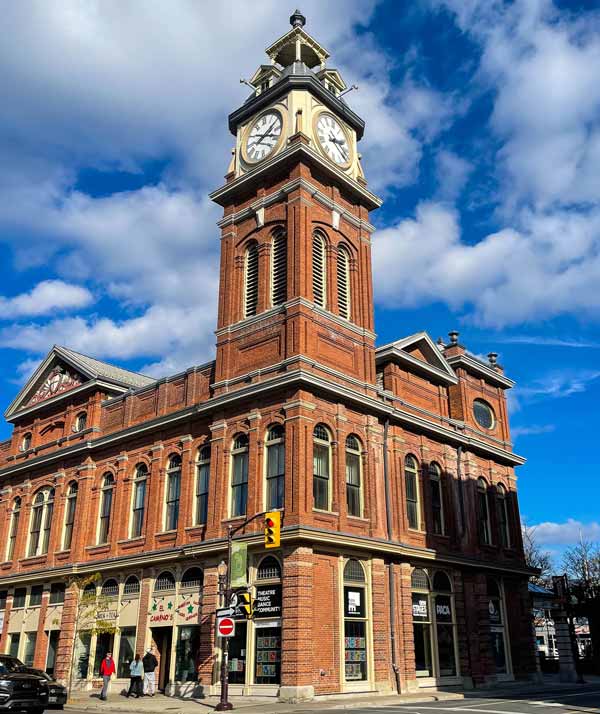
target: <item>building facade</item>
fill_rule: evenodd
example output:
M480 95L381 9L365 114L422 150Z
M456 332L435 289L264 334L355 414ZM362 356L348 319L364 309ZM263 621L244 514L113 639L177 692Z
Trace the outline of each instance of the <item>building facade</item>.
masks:
M14 426L12 438L0 445L0 649L66 679L71 669L79 687L94 687L103 653L112 650L122 679L133 654L154 643L160 656L159 683L168 693L217 692L221 644L215 633L219 563L226 552L226 527L262 511L282 509L281 549L265 552L260 518L238 534L249 546L248 581L260 605L252 621L239 623L229 649L231 692L301 699L329 693L410 691L441 686L472 687L533 675L535 655L514 468L525 461L511 449L505 392L513 386L491 352L487 363L469 354L455 332L436 343L424 332L375 347L370 214L381 202L367 187L357 148L365 125L342 98L346 86L339 72L327 66L328 52L304 30L304 17L295 12L291 30L267 49L268 61L252 76L253 93L228 119L236 143L224 185L211 195L222 208L220 285L215 360L158 381L55 346L4 414ZM86 595L99 603L94 618L114 625L108 632L83 623L74 578L90 576Z

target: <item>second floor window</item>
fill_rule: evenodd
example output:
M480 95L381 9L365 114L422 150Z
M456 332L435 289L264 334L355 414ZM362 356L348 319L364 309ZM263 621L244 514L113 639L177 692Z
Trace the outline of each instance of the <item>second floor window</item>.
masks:
M53 514L55 492L53 488L43 488L34 496L31 514L28 554L29 557L46 554L48 551Z
M182 462L180 456L176 455L170 457L167 470L166 479L166 499L165 522L164 531L176 530L178 525L180 500L181 480L181 470Z
M405 482L406 508L408 527L412 529L419 529L420 525L419 506L418 462L415 457L409 454L405 458Z
M267 461L266 468L266 510L280 509L284 507L285 458L285 442L284 438L285 434L284 429L281 425L276 425L269 428L267 433L266 452Z
M505 488L501 483L497 487L497 498L496 502L497 508L497 518L500 543L503 547L507 548L511 546L510 537L509 517L508 508L508 495Z
M315 427L313 434L313 494L314 508L322 510L330 510L330 469L331 461L330 457L331 443L331 439L328 429L324 425L320 424Z
M11 515L8 541L7 545L6 560L12 560L15 552L16 541L18 532L21 510L22 502L20 496L14 499Z
M355 436L351 435L346 438L346 495L348 515L360 517L362 515L361 492L361 452L360 443Z
M208 507L208 497L210 473L210 465L211 453L210 446L206 446L199 451L197 464L196 468L197 472L196 477L196 515L195 519L196 525L207 523Z
M432 529L434 534L443 535L445 531L443 500L443 493L441 471L440 467L435 463L431 463L429 467L429 477L431 501L432 521Z
M491 545L491 529L487 487L487 483L483 478L479 478L477 482L477 506L478 528L480 542L485 545Z
M108 542L113 498L115 481L112 473L106 473L103 478L101 492L99 519L98 544L104 544Z
M148 470L145 464L141 464L136 467L134 479L133 490L132 517L130 534L131 538L141 537L143 532L146 500L146 495L148 476Z
M244 434L239 434L234 440L232 448L231 500L230 514L232 518L246 515L248 490L248 437Z
M78 489L78 484L75 482L71 482L68 486L65 510L65 516L63 542L62 549L67 550L71 548L75 517Z

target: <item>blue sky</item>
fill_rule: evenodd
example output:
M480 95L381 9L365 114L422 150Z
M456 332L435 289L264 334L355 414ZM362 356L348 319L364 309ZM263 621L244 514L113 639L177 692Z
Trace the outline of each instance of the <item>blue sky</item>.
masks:
M515 449L529 460L518 472L521 511L544 546L558 552L582 533L600 541L598 459L595 449L600 380L600 184L596 175L600 157L600 13L588 2L537 0L328 1L307 0L300 7L309 20L306 29L327 47L348 84L360 85L346 100L368 122L361 148L367 178L386 203L372 218L378 229L374 241L377 332L381 343L424 329L435 338L457 328L466 347L478 355L494 350L518 385L510 397ZM225 118L248 94L238 79L249 76L264 59L264 48L287 30L290 11L274 0L212 3L114 0L52 3L25 0L3 7L4 40L0 46L0 155L0 263L0 397L5 406L54 342L158 377L212 357L217 281L219 211L206 194L222 183L233 141ZM1 425L0 438L9 436L9 427Z

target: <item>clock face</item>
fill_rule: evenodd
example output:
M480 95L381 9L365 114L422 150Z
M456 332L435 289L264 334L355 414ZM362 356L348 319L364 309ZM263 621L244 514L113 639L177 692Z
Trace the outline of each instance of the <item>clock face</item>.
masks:
M277 144L281 136L282 130L282 122L280 114L273 111L262 115L255 123L252 127L248 136L246 144L246 152L248 160L252 162L258 162L267 157L273 150Z
M321 114L316 125L316 129L320 144L323 150L330 159L339 165L344 165L349 163L351 158L350 149L346 135L340 124L334 117L329 114Z

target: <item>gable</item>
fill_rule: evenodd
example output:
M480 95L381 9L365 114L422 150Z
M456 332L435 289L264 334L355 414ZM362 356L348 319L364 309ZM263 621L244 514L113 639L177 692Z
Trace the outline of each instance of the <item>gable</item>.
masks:
M26 401L24 400L23 405L29 406L34 405L79 386L87 381L85 377L63 364L59 364L46 371L31 390L32 394Z
M420 332L376 349L376 361L380 364L389 361L395 361L401 364L409 371L414 371L426 374L428 378L447 384L456 384L458 380L454 371L441 352L426 332Z

